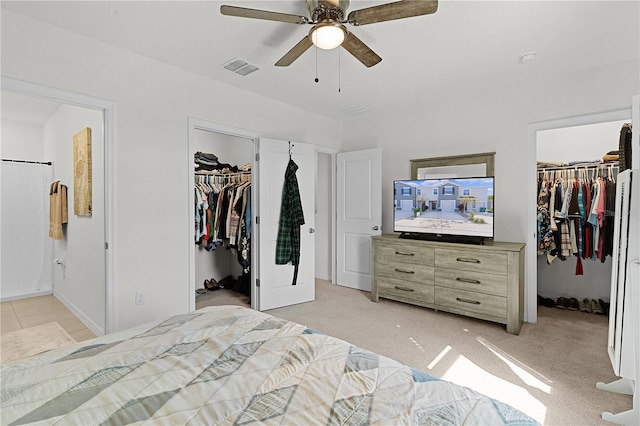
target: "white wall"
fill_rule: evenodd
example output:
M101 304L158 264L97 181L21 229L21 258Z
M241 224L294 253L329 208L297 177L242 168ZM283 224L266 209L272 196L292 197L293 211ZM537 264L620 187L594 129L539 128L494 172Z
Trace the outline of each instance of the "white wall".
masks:
M104 210L104 161L103 114L99 111L63 104L44 125L44 156L52 160L54 179L68 186L68 222L64 231L65 239L54 242L54 258L65 258L66 264L65 270L58 264L54 269L54 295L63 301L90 329L99 334L103 334L105 329L105 293ZM86 127L91 128L92 192L92 217L76 216L74 211L73 135Z
M188 166L187 116L257 132L263 137L305 142L337 148L342 134L342 123L247 92L242 91L195 74L101 43L8 11L4 10L1 17L1 55L3 76L110 100L116 103L115 159L114 224L115 241L109 242L114 251L115 274L113 278L116 308L114 330L120 329L188 310L190 297L187 279L189 271L188 256L193 226L187 210L188 192L192 185L192 172ZM147 304L139 306L134 305L136 289L147 291Z
M216 155L220 163L225 163L240 167L252 161L253 145L253 140L197 129L194 132L194 147L196 152L210 153ZM213 278L219 281L231 274L235 279L242 274L242 268L238 262L236 253L219 246L215 251L208 251L197 245L195 252L195 288L204 288L204 280Z
M599 161L608 151L618 151L621 126L628 121L615 121L613 122L541 131L537 132L536 140L537 156L537 161L556 162L589 161ZM545 256L537 256L537 274L538 294L554 299L561 296L566 297L574 297L579 300L588 299L597 299L609 300L612 262L609 256L604 263L598 260L582 260L583 270L583 275L575 275L577 259L573 256L564 261L557 259L549 266Z
M43 155L43 126L38 124L15 121L13 120L1 119L1 134L0 157L6 159L36 161L50 161L50 159L45 159Z

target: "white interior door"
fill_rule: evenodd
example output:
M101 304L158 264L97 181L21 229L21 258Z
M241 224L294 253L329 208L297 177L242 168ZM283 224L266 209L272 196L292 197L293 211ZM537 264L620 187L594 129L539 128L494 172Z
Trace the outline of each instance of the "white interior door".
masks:
M361 290L371 291L371 236L382 234L381 223L382 216L381 195L381 148L342 153L337 153L337 219L336 223L337 233L337 284Z
M257 162L258 182L258 206L256 214L260 219L257 225L259 254L257 274L259 285L256 289L257 297L257 309L262 311L315 300L315 213L315 149L313 145L301 143L294 143L291 150L291 158L299 167L296 173L302 204L305 223L301 228L300 262L296 285L292 285L294 271L294 267L291 263L284 265L275 265L276 247L285 172L289 161L289 142L262 138L258 142L259 158Z

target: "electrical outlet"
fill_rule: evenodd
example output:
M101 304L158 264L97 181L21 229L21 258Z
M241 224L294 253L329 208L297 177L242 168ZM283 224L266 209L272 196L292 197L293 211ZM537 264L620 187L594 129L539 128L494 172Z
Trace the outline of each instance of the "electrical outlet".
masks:
M146 302L146 292L144 291L136 291L135 296L135 305L144 305Z

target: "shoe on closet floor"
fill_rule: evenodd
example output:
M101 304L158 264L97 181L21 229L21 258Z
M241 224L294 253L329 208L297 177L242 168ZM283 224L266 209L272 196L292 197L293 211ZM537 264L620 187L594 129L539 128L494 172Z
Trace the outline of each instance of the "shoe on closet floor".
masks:
M598 301L603 310L605 315L609 317L609 313L610 305L608 302L604 302L602 299L598 299Z
M562 309L567 309L568 304L568 300L564 297L558 297L556 303L556 307Z
M213 278L209 279L211 280L205 280L205 286L207 290L212 291L220 289L220 286L218 282Z
M556 306L556 302L553 299L549 298L542 298L542 305L546 307L554 307Z
M556 302L553 299L540 296L539 294L538 296L538 305L541 305L547 307L554 307L556 306Z
M588 300L590 299L585 298L584 300L579 303L579 309L581 312L585 312L590 313L592 312L591 303L592 302Z
M601 315L604 314L604 311L602 307L599 303L599 302L594 299L592 299L591 302L591 308L593 313Z
M577 299L572 297L567 300L567 309L576 311L579 310L579 303Z

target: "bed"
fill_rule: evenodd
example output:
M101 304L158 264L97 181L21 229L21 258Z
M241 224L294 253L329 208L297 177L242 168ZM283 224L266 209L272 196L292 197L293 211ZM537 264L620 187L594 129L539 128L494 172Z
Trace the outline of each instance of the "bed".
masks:
M534 425L535 421L512 407L467 388L444 381L338 339L316 332L301 325L240 306L216 306L173 317L3 365L0 369L1 381L1 421L2 425L41 424L105 425L138 424L266 424L325 425L475 424L490 425L503 424Z

